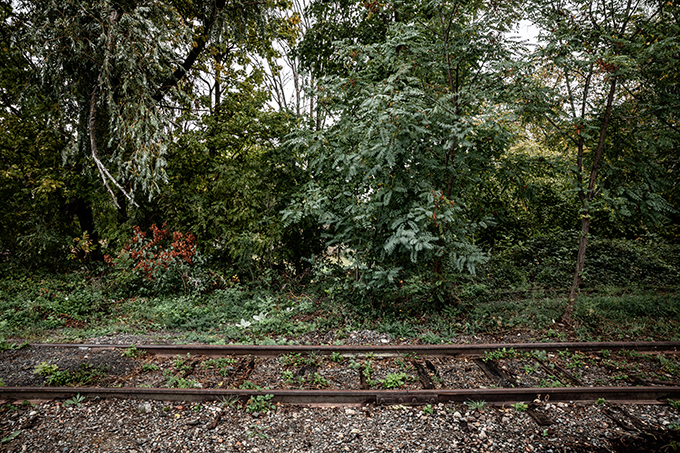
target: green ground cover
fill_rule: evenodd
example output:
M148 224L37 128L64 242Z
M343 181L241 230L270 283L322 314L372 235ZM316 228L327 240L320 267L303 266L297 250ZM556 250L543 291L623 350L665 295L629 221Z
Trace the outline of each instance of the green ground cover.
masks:
M566 287L546 277L560 275L560 267L566 274L570 263L559 247L541 239L500 252L474 276L462 273L431 281L421 277L399 282L392 288L381 288L367 292L356 288L350 278L335 268L304 284L271 277L245 284L233 279L219 288L197 291L153 292L148 288L139 295L121 285L118 275L104 268L81 268L62 273L29 272L8 267L0 280L0 337L36 341L78 341L97 336L119 333L144 334L171 334L177 342L284 344L306 341L303 336L331 334L339 345L353 330L372 329L415 342L437 344L457 341L457 336L493 335L500 339L519 333L540 341L584 340L680 340L680 293L673 282L677 274L677 252L671 248L654 259L650 250L639 244L595 242L593 249L601 248L576 305L574 326L563 326L559 321L566 303Z

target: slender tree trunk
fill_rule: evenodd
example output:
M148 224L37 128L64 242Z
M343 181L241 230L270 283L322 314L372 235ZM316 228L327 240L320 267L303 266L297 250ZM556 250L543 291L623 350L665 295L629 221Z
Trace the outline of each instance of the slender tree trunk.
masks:
M211 110L211 113L216 120L212 125L208 131L211 138L217 136L219 127L218 125L221 121L219 117L221 110L222 87L221 82L221 73L220 66L223 60L223 54L219 53L214 56L216 63L215 77L214 94L214 98ZM217 148L214 141L210 139L208 147L208 151L210 158L215 158L217 154Z
M217 117L218 116L220 112L221 102L221 84L219 79L220 75L218 71L218 73L215 81L215 85L214 108L214 113Z
M585 262L588 235L589 233L591 204L595 195L595 185L597 177L604 146L608 124L611 118L611 113L614 96L616 89L617 81L616 77L612 77L610 83L610 87L607 100L604 118L600 131L600 135L598 144L592 164L589 181L586 193L581 192L580 196L582 204L581 214L582 216L582 226L576 267L567 305L561 320L567 324L572 324L572 317L577 297L577 292L581 282L581 277ZM579 150L579 181L582 181L582 148L580 145Z
M565 323L571 324L573 312L575 307L575 302L577 298L577 291L581 281L581 275L584 267L590 223L589 211L583 214L582 225L577 258L576 268L572 285L569 296L569 300L562 318Z

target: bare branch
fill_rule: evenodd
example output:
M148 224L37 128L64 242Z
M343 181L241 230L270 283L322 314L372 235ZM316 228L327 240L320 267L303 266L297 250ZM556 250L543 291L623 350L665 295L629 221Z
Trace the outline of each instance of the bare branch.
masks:
M90 111L88 128L89 132L91 151L92 157L102 178L104 184L111 196L114 204L119 210L120 208L115 195L108 183L107 178L122 192L135 207L140 207L123 187L118 183L101 162L97 155L96 133L95 129L97 104L97 87L95 87L92 93L90 103Z

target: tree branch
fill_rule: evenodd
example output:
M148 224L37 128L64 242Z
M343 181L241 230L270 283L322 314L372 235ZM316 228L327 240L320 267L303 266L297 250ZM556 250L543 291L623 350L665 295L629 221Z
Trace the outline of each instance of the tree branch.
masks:
M162 82L156 93L152 98L156 101L160 101L168 90L176 86L179 82L186 74L197 60L200 54L204 49L208 41L209 34L215 24L220 13L225 6L226 0L216 0L214 6L208 19L203 25L203 32L196 41L196 45L192 48L185 60L174 72L172 75Z
M111 196L114 204L118 209L121 209L113 192L108 183L107 178L111 180L116 187L122 192L135 207L140 207L123 187L115 180L99 159L97 155L96 134L95 128L97 104L97 87L95 86L91 96L89 122L88 126L91 150L92 157L102 178L104 184Z

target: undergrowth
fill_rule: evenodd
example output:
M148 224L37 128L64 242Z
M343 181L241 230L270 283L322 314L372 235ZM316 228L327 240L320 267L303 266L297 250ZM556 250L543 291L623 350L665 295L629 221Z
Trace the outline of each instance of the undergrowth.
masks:
M141 293L121 291L121 271L110 272L100 267L83 268L65 274L21 271L14 268L0 277L0 338L74 340L118 333L138 333L169 332L179 341L210 343L290 344L302 342L305 335L317 332L341 345L355 330L372 329L394 338L433 344L452 342L461 335L524 333L540 341L619 339L642 340L680 340L680 293L677 286L680 255L677 247L637 241L613 241L592 238L582 287L574 315L576 330L570 331L560 323L573 265L573 237L566 235L554 238L537 238L513 245L493 255L489 263L479 268L476 276L460 273L433 276L428 272L406 276L392 285L361 293L353 284L355 276L336 268L311 282L303 283L266 274L262 281L240 282L238 278L222 279L220 285L202 284L202 290L185 291L181 276L175 272L175 292L152 291L153 284ZM201 269L203 277L220 273ZM135 283L145 282L143 274Z

